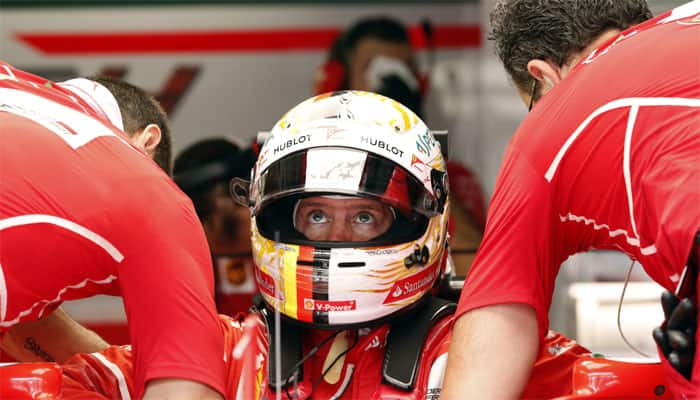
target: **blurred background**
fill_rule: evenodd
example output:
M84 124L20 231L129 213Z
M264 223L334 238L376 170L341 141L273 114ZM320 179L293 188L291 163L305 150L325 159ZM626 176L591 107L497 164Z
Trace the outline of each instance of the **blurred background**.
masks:
M314 84L335 40L343 30L363 17L389 16L406 25L414 52L415 70L426 82L423 94L423 117L432 129L449 130L450 159L468 167L482 191L487 205L506 143L526 112L486 39L493 0L383 1L318 1L270 0L260 1L230 0L208 1L166 0L54 0L34 1L0 0L0 58L19 68L58 81L80 76L106 75L126 80L151 92L160 102L172 121L174 154L208 137L226 137L242 146L252 141L258 131L267 131L286 110L314 93ZM623 256L601 251L570 258L559 277L551 318L552 327L578 339L594 351L621 356L635 355L621 340L616 327L617 304L630 261ZM634 269L621 319L623 330L633 344L651 354L655 353L650 331L662 319L657 300L661 290L647 279L637 264ZM67 309L79 319L86 321L112 342L124 342L123 315L119 299L101 297L67 305ZM675 0L649 0L655 14L684 3Z

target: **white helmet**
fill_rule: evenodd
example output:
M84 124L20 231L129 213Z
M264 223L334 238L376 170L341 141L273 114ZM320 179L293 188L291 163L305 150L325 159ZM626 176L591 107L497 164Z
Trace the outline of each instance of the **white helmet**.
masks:
M289 318L318 327L344 328L381 321L417 303L434 286L446 263L446 251L448 211L446 167L439 144L422 121L410 110L396 101L377 94L357 91L344 91L319 95L297 105L276 123L262 148L253 172L249 196L251 206L253 255L256 265L256 278L265 302ZM310 241L295 229L292 216L295 205L302 198L320 195L369 197L392 207L396 217L387 232L367 242L328 242Z

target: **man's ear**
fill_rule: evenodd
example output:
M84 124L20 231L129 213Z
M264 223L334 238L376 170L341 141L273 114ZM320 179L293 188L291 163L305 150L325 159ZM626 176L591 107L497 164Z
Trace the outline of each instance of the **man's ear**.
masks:
M527 67L529 74L535 79L539 81L542 88L542 94L546 93L554 87L561 80L559 68L554 65L551 62L539 59L533 59L528 62Z
M131 142L150 157L154 156L157 147L161 140L161 131L158 125L154 124L150 124L141 131L137 133L131 138Z

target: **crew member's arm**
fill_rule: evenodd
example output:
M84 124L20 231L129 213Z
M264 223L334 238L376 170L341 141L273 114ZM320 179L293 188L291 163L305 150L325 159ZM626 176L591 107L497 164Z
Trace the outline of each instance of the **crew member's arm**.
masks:
M442 399L517 399L526 385L538 348L538 327L534 309L525 304L501 304L474 309L462 315L455 323L449 354Z
M158 379L148 382L143 399L146 400L157 399L180 400L196 399L207 400L222 400L223 398L218 392L206 385L193 381L178 379Z
M74 320L60 308L50 314L39 320L21 323L14 326L5 333L0 344L1 349L17 360L26 362L37 361L55 361L60 363L65 361L75 353L90 353L100 351L108 347L107 343L95 333L82 326Z
M539 345L539 340L547 332L547 314L556 275L565 252L560 245L558 228L560 224L558 213L553 212L553 194L549 184L527 159L519 154L512 142L505 155L490 207L485 235L465 283L458 306L443 390L446 399L509 399L518 397L526 385Z

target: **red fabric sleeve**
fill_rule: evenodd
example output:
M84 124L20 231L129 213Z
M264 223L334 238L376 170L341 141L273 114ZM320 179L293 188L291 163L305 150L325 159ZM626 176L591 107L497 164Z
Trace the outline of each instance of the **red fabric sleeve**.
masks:
M540 336L546 335L548 323L548 309L559 263L554 263L551 244L554 225L552 221L550 189L541 174L537 174L529 163L511 147L507 153L501 169L491 204L484 238L468 275L461 296L456 316L476 308L492 305L510 303L523 303L531 306L536 310Z
M557 332L549 331L544 339L535 362L527 385L521 396L522 399L548 399L557 398L575 393L572 383L575 365L590 356L590 351L569 338Z
M111 346L101 352L89 354L76 354L61 365L63 372L63 382L61 390L61 398L72 399L121 399L133 396L132 361L132 354L129 346Z
M268 350L268 344L267 329L259 313L252 313L247 315L239 314L234 319L220 314L221 324L224 335L227 368L226 389L226 398L237 398L255 400L262 398L267 392Z
M136 220L131 231L132 243L129 247L131 254L125 254L125 260L119 268L119 276L133 348L135 391L138 397L142 396L145 384L149 380L160 378L180 378L203 383L224 394L225 376L223 355L224 343L214 302L211 259L204 235L190 202L161 188L152 191L151 196L169 196L180 201L160 201L153 204L168 205L151 213L147 220Z
M224 337L222 352L226 366L226 385L225 398L259 399L267 390L267 335L265 325L258 314L240 314L233 318L222 315L218 316L220 329ZM132 352L130 346L111 346L101 352L89 354L78 354L72 357L61 366L63 371L63 383L61 389L62 398L79 399L122 399L128 397L141 398L136 395L133 374Z

